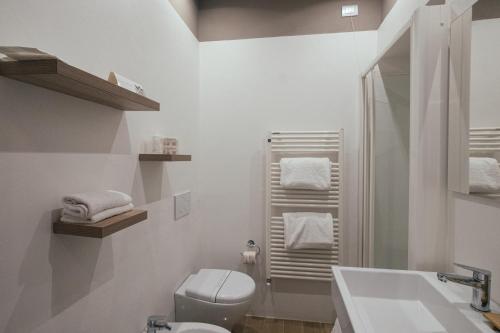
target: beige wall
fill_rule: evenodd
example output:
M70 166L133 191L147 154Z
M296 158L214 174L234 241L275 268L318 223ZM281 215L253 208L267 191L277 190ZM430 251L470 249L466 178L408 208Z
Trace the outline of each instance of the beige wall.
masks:
M198 33L198 0L170 0L170 2L184 21L193 34L197 37Z
M381 0L358 0L360 15L351 19L341 17L341 5L354 3L352 1L330 0L233 0L201 0L200 4L198 21L199 41L208 41L283 36L341 32L375 30L380 26L382 18L382 9Z

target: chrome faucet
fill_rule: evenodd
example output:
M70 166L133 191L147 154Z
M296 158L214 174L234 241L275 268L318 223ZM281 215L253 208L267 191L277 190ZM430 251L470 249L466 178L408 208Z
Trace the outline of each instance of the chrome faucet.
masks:
M471 304L472 308L482 312L490 312L490 300L491 278L491 273L490 271L473 267L455 263L456 266L473 272L472 277L449 273L437 273L437 277L440 281L445 282L449 281L468 286L473 287L473 295Z
M154 316L149 316L147 320L147 333L156 333L160 330L165 329L169 331L172 329L168 322L167 318L164 316L156 315L152 315Z

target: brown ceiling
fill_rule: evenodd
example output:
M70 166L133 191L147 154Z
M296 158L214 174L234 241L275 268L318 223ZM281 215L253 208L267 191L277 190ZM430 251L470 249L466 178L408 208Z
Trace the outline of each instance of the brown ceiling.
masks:
M186 23L200 41L208 41L283 36L342 32L353 31L374 30L378 28L383 18L392 7L397 0L272 0L170 0ZM360 13L358 17L348 18L341 17L341 6L347 4L358 4Z

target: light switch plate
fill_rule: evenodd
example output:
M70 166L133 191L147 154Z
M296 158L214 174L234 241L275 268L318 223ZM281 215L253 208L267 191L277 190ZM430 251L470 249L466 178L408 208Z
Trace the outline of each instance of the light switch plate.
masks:
M191 197L191 193L192 192L188 191L183 193L177 194L174 197L174 202L175 220L177 220L185 216L189 215L190 211Z
M342 8L342 17L347 17L358 16L359 14L359 12L358 5L354 4L356 5L343 5Z

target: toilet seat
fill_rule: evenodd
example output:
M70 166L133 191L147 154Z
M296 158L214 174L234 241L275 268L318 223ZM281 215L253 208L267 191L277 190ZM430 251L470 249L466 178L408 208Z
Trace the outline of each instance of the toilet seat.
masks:
M207 302L223 304L234 304L243 302L250 299L253 295L255 290L255 283L248 275L235 271L228 270L208 269L202 269L188 281L186 288L186 296Z

